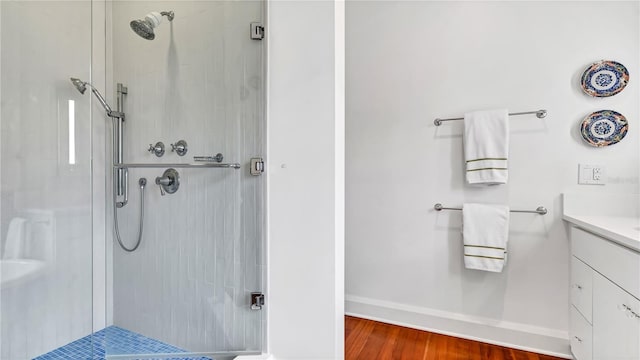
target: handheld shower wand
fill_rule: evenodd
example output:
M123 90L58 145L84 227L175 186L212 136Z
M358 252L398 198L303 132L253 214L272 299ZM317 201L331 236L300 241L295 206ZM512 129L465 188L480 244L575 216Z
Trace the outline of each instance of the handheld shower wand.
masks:
M123 97L127 92L125 87L118 83L118 106L116 112L111 108L105 99L95 87L88 82L83 81L77 78L71 77L70 81L82 95L85 93L88 86L96 97L108 116L113 119L113 143L114 149L113 160L113 164L120 164L123 160L123 126L125 119L125 114L122 107ZM119 196L124 195L124 202L117 202L118 208L127 204L127 198L126 169L117 169L116 194Z
M100 93L94 86L89 83L76 78L71 77L70 80L72 83L81 94L85 93L87 86L89 86L92 92L96 97L108 116L114 118L124 119L124 113L116 111L113 111L104 98Z
M122 249L128 252L132 252L136 250L141 242L143 229L144 209L144 189L146 185L146 178L140 178L139 183L141 196L140 205L140 214L137 241L133 247L129 248L123 242L120 235L118 225L117 209L125 206L128 201L128 168L114 168L113 193L113 219L114 223L115 237ZM106 100L94 86L77 78L70 77L72 83L81 94L85 93L88 86L96 97L108 116L112 118L114 127L113 134L113 144L114 148L113 157L113 165L122 163L123 159L123 124L125 116L123 108L123 96L127 93L127 89L122 84L118 84L117 92L118 94L117 111L112 110ZM123 201L117 201L117 196L124 196Z

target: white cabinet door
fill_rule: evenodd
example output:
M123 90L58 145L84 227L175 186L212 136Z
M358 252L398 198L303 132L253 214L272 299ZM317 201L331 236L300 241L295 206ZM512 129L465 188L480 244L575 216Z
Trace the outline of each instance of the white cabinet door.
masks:
M596 273L593 279L593 360L640 360L640 301L601 275Z

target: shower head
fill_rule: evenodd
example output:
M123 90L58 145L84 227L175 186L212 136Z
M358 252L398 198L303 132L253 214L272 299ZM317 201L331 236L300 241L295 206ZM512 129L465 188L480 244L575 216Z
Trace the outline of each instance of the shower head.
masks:
M130 22L130 26L133 31L141 37L148 40L152 40L156 37L153 31L153 27L150 26L146 20L134 20Z
M83 95L86 90L86 84L82 81L79 79L71 77L70 79L72 83L77 89Z
M70 80L72 83L81 94L85 93L87 86L91 87L91 90L107 113L107 115L111 116L115 114L102 95L89 83L76 78L71 77Z
M155 38L154 29L160 24L162 20L162 16L167 16L168 20L171 21L174 19L174 11L162 12L151 12L144 17L146 18L131 21L130 26L133 31L141 37L147 40L152 40Z

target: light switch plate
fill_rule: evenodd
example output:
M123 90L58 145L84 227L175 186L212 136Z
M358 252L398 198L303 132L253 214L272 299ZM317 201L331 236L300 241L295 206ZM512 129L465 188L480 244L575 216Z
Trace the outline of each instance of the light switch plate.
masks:
M578 184L597 185L605 185L605 170L604 166L600 165L579 164L578 179Z

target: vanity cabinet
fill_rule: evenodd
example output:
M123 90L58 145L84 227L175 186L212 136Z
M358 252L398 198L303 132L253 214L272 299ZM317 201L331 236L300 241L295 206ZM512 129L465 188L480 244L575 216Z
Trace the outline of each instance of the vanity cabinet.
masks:
M571 227L571 276L570 335L571 350L576 360L640 360L640 253L614 243L578 228Z

